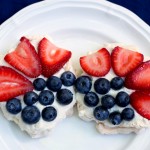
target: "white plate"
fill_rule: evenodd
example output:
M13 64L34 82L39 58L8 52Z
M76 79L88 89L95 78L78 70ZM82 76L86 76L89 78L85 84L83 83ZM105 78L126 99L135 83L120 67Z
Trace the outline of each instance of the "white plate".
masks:
M97 50L102 43L111 42L121 42L138 46L143 53L150 56L150 27L147 25L135 15L129 11L121 7L105 1L89 0L51 0L49 1L44 1L30 6L22 10L0 26L0 53L5 54L8 49L12 48L22 35L50 35L54 40L57 45L72 50L75 64L77 64L79 56L85 54L88 50ZM149 141L150 137L150 129L139 135L132 134L126 135L99 135L96 130L94 122L88 123L81 120L76 116L66 119L56 127L49 137L38 139L32 139L24 133L13 123L8 121L0 114L0 149L3 150L51 150L90 150L92 149L97 150L101 149L108 150L134 150L132 149L141 150L149 150L150 145Z

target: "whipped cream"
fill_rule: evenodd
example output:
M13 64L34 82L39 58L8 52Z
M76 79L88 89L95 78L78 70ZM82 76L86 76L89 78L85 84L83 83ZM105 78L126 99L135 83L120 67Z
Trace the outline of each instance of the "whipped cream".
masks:
M139 131L143 128L148 127L150 127L150 122L148 119L144 118L135 111L137 110L134 110L135 114L135 116L133 120L129 121L122 121L121 124L117 125L118 126L111 124L108 120L102 121L96 120L94 116L93 117L93 112L94 108L91 108L85 105L83 100L84 98L84 94L76 93L77 105L79 116L81 118L86 121L90 121L94 120L97 124L97 130L103 134L107 134L124 133L128 133L133 132L137 133ZM104 47L111 53L114 47L119 46L135 51L139 50L136 47L132 46L125 46L124 44L120 44L114 43L112 44L106 44L102 47ZM130 95L134 90L128 89L124 87L121 89L116 91L112 89L106 94L108 94L114 96L112 97L116 97L117 93L121 91L124 91ZM108 74L103 77L107 79L108 79L110 82L113 77L117 77L116 76L112 69L111 69ZM109 112L117 111L121 112L124 108L123 108L116 105L113 108L109 109ZM95 80L97 80L99 78L90 76L92 80L92 86L91 91L95 91L93 87ZM131 104L126 107L131 108L132 108ZM98 93L98 95L101 100L102 95L99 95ZM84 71L82 75L87 75ZM145 58L144 61L148 60L148 58ZM98 105L101 105L101 101L100 101ZM94 52L90 52L89 54L93 53Z
M60 121L64 119L68 116L71 116L73 113L73 106L74 106L76 102L74 89L73 86L69 87L62 86L62 89L65 88L69 89L73 94L73 101L68 105L64 106L59 104L56 99L56 92L53 92L55 97L54 102L51 106L53 106L57 111L57 116L54 121L48 122L44 121L41 116L40 121L35 124L31 125L24 123L21 117L21 113L20 113L16 115L10 114L6 109L6 102L1 102L0 104L2 111L4 115L8 120L13 121L20 127L22 131L26 131L32 138L38 138L47 135ZM55 74L54 75L58 77L60 77L63 72L68 71L75 73L71 63L70 61L66 63L62 69ZM35 47L36 51L38 46L39 41L44 37L42 36L38 36L40 37L35 36L33 37L28 37L31 41L31 42ZM42 111L45 106L42 105L38 102L37 101L34 105L40 110L40 112ZM11 67L3 60L4 56L1 56L0 60L2 66L3 65ZM21 96L16 97L21 100L22 106L23 109L26 106L23 100L23 95ZM46 81L46 78L41 75L41 76L38 77L45 79ZM41 92L39 91L33 91L36 92L38 94ZM35 80L30 78L31 82L32 81ZM46 38L50 39L52 41L49 37L46 36ZM46 87L45 90L47 89Z

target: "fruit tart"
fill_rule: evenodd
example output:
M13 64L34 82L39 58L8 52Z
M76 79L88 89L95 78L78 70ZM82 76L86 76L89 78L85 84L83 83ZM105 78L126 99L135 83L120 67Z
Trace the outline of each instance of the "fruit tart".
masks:
M83 73L76 79L75 86L77 91L76 95L77 105L79 117L86 121L95 121L97 130L102 134L116 134L120 133L127 134L132 132L137 133L149 127L150 127L150 65L150 61L141 53L140 53L136 47L122 44L114 44L106 44L96 52L91 52L87 55L80 58L80 65L83 71Z
M73 86L76 79L75 73L70 60L72 55L71 51L58 47L51 42L47 37L30 37L32 38L21 37L20 41L16 47L10 51L3 57L1 58L0 75L0 103L1 109L4 115L8 120L13 121L19 126L22 131L26 131L31 137L36 138L44 136L48 134L57 124L59 122L67 117L72 115L73 111L73 107L76 102L75 97L74 88Z

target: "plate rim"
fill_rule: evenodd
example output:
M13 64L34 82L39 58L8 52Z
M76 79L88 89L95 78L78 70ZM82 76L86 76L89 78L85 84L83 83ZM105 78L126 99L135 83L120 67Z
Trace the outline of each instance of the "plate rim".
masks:
M30 5L22 9L16 13L8 19L1 24L0 27L0 34L2 35L0 39L1 39L6 32L3 32L7 29L8 29L7 32L9 32L12 27L11 26L11 25L15 25L14 26L18 24L21 17L24 19L21 20L24 20L25 19L21 16L26 15L26 13L32 10L33 13L34 11L34 10L38 8L38 9L46 6L50 6L53 4L62 2L75 3L83 3L83 2L87 4L88 3L94 3L103 6L101 7L105 7L106 10L110 12L107 13L114 15L119 15L119 16L127 21L133 20L132 21L132 26L137 27L135 28L140 28L143 33L148 41L150 42L150 39L148 35L150 34L150 26L146 23L139 17L131 11L124 7L113 3L105 0L99 0L101 1L93 0L47 0L39 2Z

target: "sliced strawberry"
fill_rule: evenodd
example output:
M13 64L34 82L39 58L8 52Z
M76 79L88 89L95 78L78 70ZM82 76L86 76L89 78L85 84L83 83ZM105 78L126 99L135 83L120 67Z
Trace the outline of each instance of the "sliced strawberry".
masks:
M45 77L49 77L51 76L60 70L66 63L71 57L71 53L72 54L70 51L60 48L57 47L48 40L49 39L43 38L40 42L38 48L38 52L41 60L42 66L42 73Z
M24 94L29 91L32 91L33 90L33 86L31 82L23 76L18 73L12 69L8 67L2 66L0 66L0 102L5 101L7 101L17 96Z
M127 75L125 79L125 86L128 88L138 90L150 90L150 60L142 63L141 64L141 65L132 72Z
M121 77L123 77L127 75L127 74L133 70L142 63L143 59L144 59L143 54L130 50L122 48L118 46L114 48L111 55L111 62L113 70L114 70L115 74Z
M147 93L139 91L136 91L130 95L130 102L132 106L139 114L145 118L149 119L150 121L150 91L149 93L145 92Z
M80 64L83 70L88 74L92 76L101 77L101 76L105 76L109 71L111 67L111 60L110 55L107 49L103 48L94 53L86 56L81 57L80 60Z
M39 76L41 73L41 65L39 57L35 50L35 49L28 39L24 37L23 37L19 40L21 41L18 45L16 49L12 52L7 54L4 59L5 59L5 61L15 68L17 69L29 77L33 78Z

